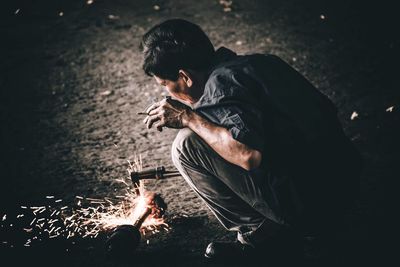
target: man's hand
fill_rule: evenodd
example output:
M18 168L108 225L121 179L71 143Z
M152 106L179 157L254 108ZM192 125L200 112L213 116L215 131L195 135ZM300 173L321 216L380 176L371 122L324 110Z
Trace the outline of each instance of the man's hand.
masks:
M143 122L147 124L147 128L151 128L153 124L156 126L157 130L162 131L162 127L167 127L172 128L179 129L183 128L187 126L190 115L192 111L189 107L178 101L170 98L166 98L159 102L155 103L149 107L146 111L148 115Z
M187 106L178 101L167 98L159 102L155 103L146 110L147 116L144 121L149 129L154 124L159 131L162 131L162 127L167 127L180 129L185 127L189 128L198 135L215 151L223 158L228 161L247 170L250 170L256 168L261 164L262 157L262 153L245 145L234 139L228 129L217 125L209 121L193 111Z

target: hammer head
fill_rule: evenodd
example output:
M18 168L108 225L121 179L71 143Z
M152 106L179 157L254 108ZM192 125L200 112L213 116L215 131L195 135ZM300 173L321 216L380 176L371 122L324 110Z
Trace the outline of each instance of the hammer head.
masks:
M114 229L111 235L106 242L106 250L109 256L117 258L122 258L127 255L131 255L133 253L140 243L141 236L138 228L132 225L120 225Z

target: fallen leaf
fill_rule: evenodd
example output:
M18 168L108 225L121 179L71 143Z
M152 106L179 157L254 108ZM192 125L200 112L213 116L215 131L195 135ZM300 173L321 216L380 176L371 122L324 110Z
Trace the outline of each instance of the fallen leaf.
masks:
M355 111L354 111L351 116L351 118L350 116L351 120L353 120L358 117L359 114Z
M387 107L386 112L392 112L394 108L394 106L392 106L388 108Z
M112 94L114 92L110 90L107 90L100 93L101 96L108 96Z

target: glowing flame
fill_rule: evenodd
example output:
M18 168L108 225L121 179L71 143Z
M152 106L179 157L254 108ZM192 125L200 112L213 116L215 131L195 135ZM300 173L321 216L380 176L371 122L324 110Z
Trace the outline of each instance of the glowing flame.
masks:
M146 191L141 180L139 187L139 196L135 195L135 191L131 187L130 174L134 171L142 171L142 162L140 157L135 157L133 164L128 161L129 165L128 172L130 177L114 180L126 186L124 194L118 195L111 198L107 197L101 199L78 196L77 195L75 205L70 206L66 206L63 199L56 198L55 196L45 196L45 201L41 205L29 206L27 205L21 206L21 210L14 216L4 214L0 214L0 228L8 229L13 229L17 226L27 235L27 239L22 245L26 247L34 246L36 243L46 239L61 238L73 238L77 237L86 238L96 238L100 233L111 230L120 225L133 225L151 207L151 212L145 219L140 228L141 233L144 235L148 232L156 233L161 228L168 231L169 229L162 216L164 212L163 201L160 203L159 199L156 199L156 194ZM10 240L4 240L2 236L0 240L0 245L12 247L19 245L14 241Z
M165 229L169 226L165 223L160 211L154 202L154 198L155 194L145 190L143 182L140 181L139 191L141 195L137 196L130 188L128 183L122 179L117 181L125 184L128 188L124 196L115 196L120 199L116 204L107 198L103 199L98 199L86 198L90 203L100 205L96 207L81 208L74 211L72 215L64 219L64 223L70 231L68 237L70 237L77 233L83 234L83 237L90 236L97 236L100 231L112 229L120 225L128 224L132 225L139 219L149 206L152 211L142 224L140 229L144 235L148 230L152 231L162 225ZM142 162L141 157L135 157L134 164L128 161L129 165L128 171L129 175L133 172L142 171ZM80 196L79 201L84 200Z

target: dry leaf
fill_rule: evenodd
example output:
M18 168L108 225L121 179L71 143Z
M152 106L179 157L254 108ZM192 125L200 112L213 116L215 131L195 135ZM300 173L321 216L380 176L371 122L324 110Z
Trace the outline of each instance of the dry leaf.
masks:
M358 113L355 111L354 111L351 116L351 120L353 120L358 117Z

